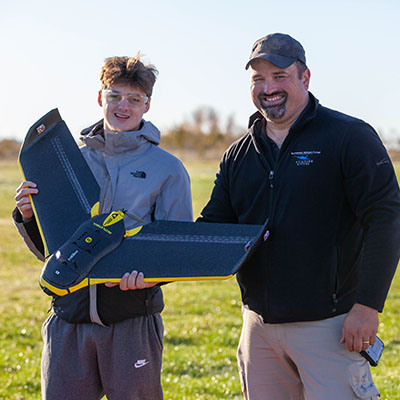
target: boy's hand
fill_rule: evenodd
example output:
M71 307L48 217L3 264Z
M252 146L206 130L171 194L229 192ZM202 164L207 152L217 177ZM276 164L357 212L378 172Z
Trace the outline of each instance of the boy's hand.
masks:
M15 195L16 206L20 212L24 221L29 220L33 215L33 210L31 202L29 195L33 195L38 193L37 185L33 182L29 181L23 181L16 190L16 197Z
M120 283L114 283L108 282L104 284L108 287L113 287L119 285L121 290L125 291L127 290L131 290L149 288L154 286L158 284L158 282L144 282L144 276L142 272L138 272L135 270L130 273L125 273L121 279Z

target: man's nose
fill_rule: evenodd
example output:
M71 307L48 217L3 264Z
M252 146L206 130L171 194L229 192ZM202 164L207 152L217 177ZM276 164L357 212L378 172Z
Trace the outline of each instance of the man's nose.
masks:
M277 86L274 80L267 79L264 81L263 90L266 94L272 94L277 91Z

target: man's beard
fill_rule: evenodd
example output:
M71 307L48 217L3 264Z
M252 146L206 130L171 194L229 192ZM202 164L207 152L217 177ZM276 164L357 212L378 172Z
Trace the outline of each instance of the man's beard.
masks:
M287 93L285 92L278 92L280 93L275 93L269 96L270 97L279 94L283 94L285 95L285 99L283 103L278 105L270 106L265 105L265 102L262 101L262 98L268 96L264 93L259 93L258 98L260 105L261 111L264 116L265 117L270 120L273 121L281 119L284 115L286 111Z

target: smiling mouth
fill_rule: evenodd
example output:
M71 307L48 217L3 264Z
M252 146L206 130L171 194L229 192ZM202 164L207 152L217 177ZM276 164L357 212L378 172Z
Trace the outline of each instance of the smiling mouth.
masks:
M282 105L284 102L285 104L286 98L287 98L286 93L280 92L282 93L275 93L271 95L267 95L263 93L259 95L259 100L265 104L267 106L272 106L270 107Z
M114 115L118 118L121 119L129 119L129 116L124 114L115 113Z

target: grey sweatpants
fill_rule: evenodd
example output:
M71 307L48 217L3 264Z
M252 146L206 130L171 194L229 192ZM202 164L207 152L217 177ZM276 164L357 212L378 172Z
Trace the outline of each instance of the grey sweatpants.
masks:
M93 323L83 324L71 324L54 315L49 316L42 328L42 335L44 343L42 358L42 400L98 400L105 394L108 400L159 400L163 398L161 383L161 369L163 342L163 324L160 314L134 318L112 324L108 328Z

